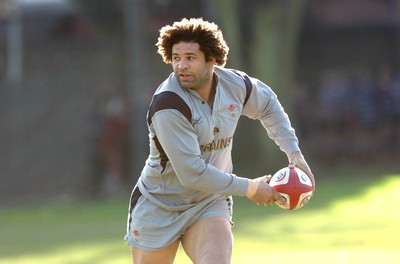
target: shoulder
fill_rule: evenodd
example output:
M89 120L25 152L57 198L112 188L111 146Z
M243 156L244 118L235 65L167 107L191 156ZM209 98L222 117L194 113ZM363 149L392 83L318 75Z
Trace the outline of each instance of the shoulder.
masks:
M242 91L245 91L245 97L244 104L246 104L249 97L253 89L253 84L252 79L254 78L251 78L244 72L234 69L228 69L219 67L215 67L215 71L218 75L221 80L223 80L231 85L234 85L240 87Z
M232 84L235 84L239 86L247 89L251 89L253 85L251 80L255 78L250 78L245 72L234 69L228 69L217 66L215 68L215 72L218 74L219 78Z
M239 86L243 86L243 80L242 76L247 74L243 72L239 71L235 69L224 68L217 66L215 66L215 71L219 77L221 79L231 83Z
M159 111L169 109L173 109L178 111L190 121L192 117L191 109L188 104L184 99L186 97L184 92L177 82L174 76L170 75L168 79L162 83L153 96L151 103L150 103L147 120L149 125L153 122L151 121L155 113Z

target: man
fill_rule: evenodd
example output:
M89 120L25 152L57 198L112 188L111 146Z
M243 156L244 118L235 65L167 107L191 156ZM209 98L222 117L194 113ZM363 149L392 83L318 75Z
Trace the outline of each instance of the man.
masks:
M232 140L240 115L261 121L270 136L288 156L290 165L300 167L311 177L314 184L314 177L302 155L298 146L298 141L288 118L272 90L259 80L248 77L245 73L223 68L227 60L228 48L217 25L200 19L184 19L171 25L161 28L157 45L164 62L172 64L173 72L156 90L149 108L147 119L149 129L150 153L140 177L132 193L129 211L127 233L125 239L132 248L133 263L173 263L178 248L180 243L193 263L231 263L231 257L233 240L231 231L232 221L232 195L245 196L258 204L286 203L284 199L267 183L271 176L263 176L256 179L243 178L232 174L232 162L231 158Z

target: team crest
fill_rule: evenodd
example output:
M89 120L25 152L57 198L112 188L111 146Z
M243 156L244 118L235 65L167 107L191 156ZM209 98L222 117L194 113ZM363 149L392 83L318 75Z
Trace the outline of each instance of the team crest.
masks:
M218 127L214 127L213 133L215 137L217 135L220 133L220 129Z
M228 108L228 109L230 112L230 116L233 118L237 117L236 116L235 109L236 111L236 106L232 104L230 104Z
M137 243L139 240L140 234L138 230L134 229L136 230L133 230L134 239Z

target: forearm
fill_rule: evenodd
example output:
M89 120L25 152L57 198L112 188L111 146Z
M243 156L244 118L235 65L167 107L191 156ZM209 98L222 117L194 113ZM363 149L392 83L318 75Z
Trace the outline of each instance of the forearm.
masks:
M284 153L288 156L294 152L300 151L298 144L298 140L295 134L295 130L291 126L290 120L284 111L279 113L275 113L274 119L267 119L261 120L262 125L263 125L267 132L269 137L274 140L274 141Z
M235 175L226 173L213 166L209 164L205 164L205 170L201 173L192 167L179 166L176 170L177 176L182 185L188 188L211 193L217 193L225 195L245 196L248 191L249 180L245 178L239 177Z

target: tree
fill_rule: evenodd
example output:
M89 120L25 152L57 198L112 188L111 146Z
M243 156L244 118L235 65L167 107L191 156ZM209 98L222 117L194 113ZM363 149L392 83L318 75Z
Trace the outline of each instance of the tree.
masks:
M302 22L305 4L305 0L272 0L268 1L262 0L219 0L219 12L222 16L221 23L226 38L231 50L230 55L229 66L243 69L266 83L274 89L289 115L294 112L291 107L295 86L295 74L297 62L297 54L298 40ZM234 156L235 163L254 164L253 166L237 166L244 169L244 173L258 173L267 167L274 171L287 162L286 158L281 154L272 141L266 142L265 130L260 125L242 118L237 133ZM253 155L248 155L250 148Z

